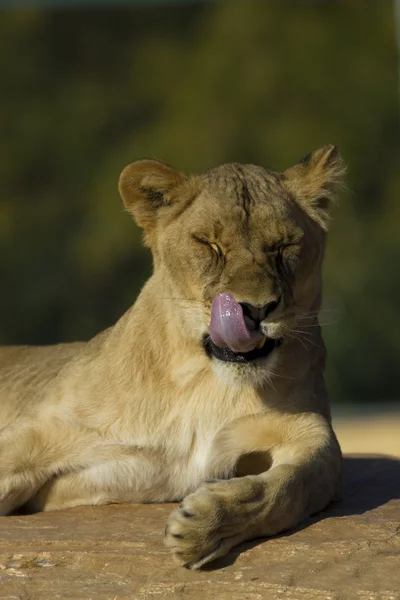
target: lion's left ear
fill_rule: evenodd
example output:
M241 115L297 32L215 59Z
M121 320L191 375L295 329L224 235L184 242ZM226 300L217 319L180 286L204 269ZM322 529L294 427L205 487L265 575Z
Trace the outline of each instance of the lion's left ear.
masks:
M174 202L176 189L188 179L184 174L164 162L153 159L142 159L129 164L122 172L119 181L119 192L126 208L135 218L138 225L143 228L147 238L157 221L157 214L160 208L168 206Z
M330 205L336 194L337 190L343 183L343 178L345 171L345 166L336 146L328 145L309 154L301 161L284 172L284 185L303 209L325 230L328 226Z

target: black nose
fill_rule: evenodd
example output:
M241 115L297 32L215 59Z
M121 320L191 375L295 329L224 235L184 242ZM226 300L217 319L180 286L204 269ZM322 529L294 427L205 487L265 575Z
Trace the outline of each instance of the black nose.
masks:
M258 324L262 321L271 313L277 308L280 302L281 297L275 297L272 299L262 307L253 305L249 303L245 302L241 302L240 304L242 307L244 315L252 320Z

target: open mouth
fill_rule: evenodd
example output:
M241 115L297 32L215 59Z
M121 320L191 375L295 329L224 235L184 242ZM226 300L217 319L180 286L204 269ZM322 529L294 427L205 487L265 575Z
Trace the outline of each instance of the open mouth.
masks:
M272 351L280 346L282 342L282 339L275 339L266 338L264 345L260 348L256 348L248 352L234 352L227 347L220 347L214 344L209 335L204 338L203 343L206 353L210 358L214 357L219 360L227 362L241 363L243 364L251 362L255 360L267 357Z

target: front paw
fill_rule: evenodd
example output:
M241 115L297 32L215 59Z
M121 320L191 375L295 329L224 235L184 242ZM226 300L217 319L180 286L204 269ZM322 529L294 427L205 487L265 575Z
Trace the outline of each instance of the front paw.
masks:
M227 553L231 548L245 540L253 538L262 533L262 523L265 511L265 484L256 476L248 476L242 478L206 483L193 493L186 497L178 509L172 512L168 520L165 535L165 543L171 550L175 559L179 564L196 569L209 562Z

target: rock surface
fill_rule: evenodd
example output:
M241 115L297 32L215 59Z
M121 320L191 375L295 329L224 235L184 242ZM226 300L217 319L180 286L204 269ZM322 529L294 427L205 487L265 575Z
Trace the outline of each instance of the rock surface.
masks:
M174 505L130 505L80 508L51 513L0 518L0 598L10 600L61 600L82 599L92 600L149 599L254 600L281 598L296 600L400 600L400 460L383 457L362 457L345 459L346 485L345 500L332 505L325 511L303 523L297 530L272 539L258 540L242 545L203 571L191 571L176 566L162 543L165 520Z

